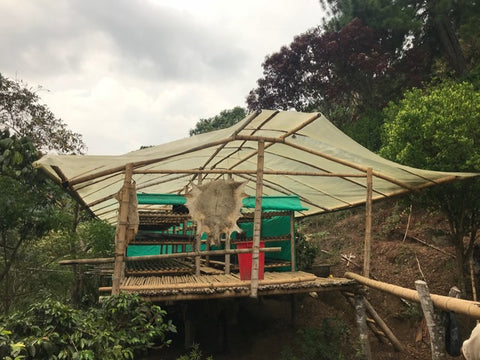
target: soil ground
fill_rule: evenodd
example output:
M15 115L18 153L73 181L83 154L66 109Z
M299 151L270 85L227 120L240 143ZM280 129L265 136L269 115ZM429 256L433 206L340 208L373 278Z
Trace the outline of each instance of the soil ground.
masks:
M225 305L220 302L206 302L197 306L198 324L196 339L204 356L212 355L215 360L231 359L235 360L258 359L288 359L287 350L297 351L305 339L298 334L303 331L320 327L324 319L334 319L348 331L346 359L355 359L355 351L358 347L358 338L353 309L342 294L338 292L318 293L318 297L307 294L297 296L295 324L291 320L291 297L287 296L259 300L241 299L236 301L232 311L231 305L226 305L230 312L237 313L238 317L226 318L220 328L208 315ZM454 250L449 244L447 222L442 216L391 203L374 204L373 213L371 276L378 280L413 289L415 280L422 279L427 282L431 293L446 295L451 287L458 285L455 276ZM314 263L331 265L331 274L336 277L343 277L346 271L361 273L361 269L356 265L363 265L364 210L361 208L304 219L297 228L320 249ZM369 338L374 359L431 360L430 346L419 306L370 288L366 297L407 350L401 353L396 352L390 344L383 344L370 331ZM174 337L171 348L151 355L150 359L175 359L184 354L181 315L177 310L168 311L179 328L179 335ZM475 323L470 319L459 316L463 338L467 338ZM351 263L343 259L350 256ZM423 240L428 246L418 241Z

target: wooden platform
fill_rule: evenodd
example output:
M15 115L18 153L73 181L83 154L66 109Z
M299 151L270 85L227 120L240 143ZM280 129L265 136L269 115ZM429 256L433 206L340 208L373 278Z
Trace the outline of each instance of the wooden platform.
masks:
M250 295L250 281L241 281L238 274L213 274L209 275L153 276L130 276L125 278L121 285L121 291L140 293L144 297L152 301L190 300L216 298L239 297L246 297ZM258 296L275 295L351 289L356 286L356 282L342 278L320 278L312 274L300 271L294 272L265 272L264 279L259 281ZM112 287L102 287L100 291L110 292Z

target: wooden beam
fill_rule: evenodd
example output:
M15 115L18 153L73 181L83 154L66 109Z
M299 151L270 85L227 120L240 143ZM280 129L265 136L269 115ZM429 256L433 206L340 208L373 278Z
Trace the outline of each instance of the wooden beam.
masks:
M263 181L264 159L264 153L265 143L263 139L258 140L257 167L256 189L255 200L254 221L253 228L253 248L252 259L251 282L251 297L257 298L259 275L259 255L261 232L262 209Z

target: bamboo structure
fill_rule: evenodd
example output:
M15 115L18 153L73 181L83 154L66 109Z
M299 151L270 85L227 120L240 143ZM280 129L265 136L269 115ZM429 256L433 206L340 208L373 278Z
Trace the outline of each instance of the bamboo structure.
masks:
M154 255L134 256L126 258L127 263L128 262L156 260L190 257L200 257L206 255L216 255L235 254L252 253L254 249L246 249L233 249L201 251L183 252ZM116 259L112 257L110 258L102 258L80 259L63 260L58 263L61 265L90 264L95 264L114 263ZM282 247L269 247L267 248L259 248L259 252L280 252Z
M295 271L296 269L296 256L295 252L296 252L295 236L294 215L293 210L290 214L290 241L291 261L291 271Z
M251 297L257 298L259 271L259 255L261 231L262 209L263 176L264 164L264 150L265 144L262 138L258 143L257 166L256 193L255 196L254 227L253 234L253 249L252 258L251 281Z
M365 233L364 254L364 266L363 273L365 277L370 277L371 248L371 242L372 220L372 168L368 168L366 173L367 175L367 182L366 205Z
M129 197L130 185L132 181L132 164L127 164L125 168L125 175L124 184L122 188L119 209L119 220L115 240L115 257L114 270L112 284L112 295L118 295L120 291L120 284L123 278L124 264L124 259L127 242L128 213L129 207Z
M476 319L480 319L480 303L472 301L464 300L451 297L433 294L430 294L433 304L438 308L447 311L451 311L463 314ZM414 290L383 282L370 279L354 273L346 272L344 277L355 280L360 283L369 287L418 303L420 302L418 292Z

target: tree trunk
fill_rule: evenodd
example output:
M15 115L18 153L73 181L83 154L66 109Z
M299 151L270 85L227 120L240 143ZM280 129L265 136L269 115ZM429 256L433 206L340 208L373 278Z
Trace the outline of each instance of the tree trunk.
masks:
M434 28L436 31L439 40L447 58L449 63L455 71L456 75L459 76L463 75L467 70L465 60L459 43L458 38L451 22L446 15L440 14L434 14Z
M465 261L463 241L463 236L456 234L452 234L452 237L454 237L453 242L455 246L455 250L456 258L455 257L456 265L456 270L458 281L457 287L458 286L463 294L466 295L466 286L464 270Z

